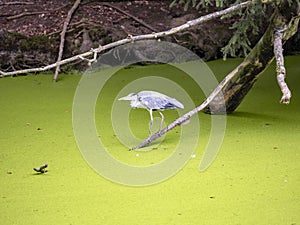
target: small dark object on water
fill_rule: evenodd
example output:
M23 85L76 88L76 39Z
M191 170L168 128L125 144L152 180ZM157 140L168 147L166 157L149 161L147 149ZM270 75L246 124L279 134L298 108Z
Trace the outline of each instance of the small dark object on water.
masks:
M44 173L49 172L45 169L49 166L48 165L47 163L41 166L39 167L41 168L33 168L33 170L40 173Z

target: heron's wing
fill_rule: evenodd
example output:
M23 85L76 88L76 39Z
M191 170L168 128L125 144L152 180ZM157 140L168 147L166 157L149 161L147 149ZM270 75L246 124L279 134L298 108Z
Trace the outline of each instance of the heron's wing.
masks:
M184 106L184 105L176 99L173 98L169 98L169 102L173 105L179 108L182 108L183 110Z
M149 109L161 110L164 109L173 109L179 107L179 108L183 108L183 106L180 102L175 99L169 97L159 93L161 95L143 95L138 97L140 103L142 104Z
M170 108L174 105L169 105L168 101L165 99L160 97L154 96L141 96L139 99L140 103L142 104L149 109L153 109L157 110L169 108Z

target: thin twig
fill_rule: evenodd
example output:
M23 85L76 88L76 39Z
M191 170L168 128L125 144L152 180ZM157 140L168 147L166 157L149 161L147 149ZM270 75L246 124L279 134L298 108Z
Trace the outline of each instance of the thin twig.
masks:
M46 14L50 12L44 11L40 11L38 12L25 12L15 15L7 17L6 18L7 20L11 20L20 18L26 16L36 15L41 14Z
M58 63L61 61L63 53L65 39L65 35L67 30L68 24L69 24L73 14L79 5L81 1L82 0L76 0L76 1L68 13L67 17L64 23L63 29L61 33L61 40L60 44L58 57L57 62ZM56 67L54 78L54 81L56 81L58 76L58 74L60 71L60 65L58 64Z
M134 41L144 40L151 39L155 39L163 37L174 34L181 31L188 29L193 26L197 25L222 16L227 14L241 9L246 7L252 3L252 1L247 1L217 12L212 13L187 22L184 24L165 31L149 34L134 36L128 36L127 38L108 44L81 54L62 60L50 65L44 67L27 69L25 70L21 70L10 72L4 72L0 70L0 77L9 76L13 75L20 74L45 71L56 67L62 65L75 61L83 57L87 57L95 54L95 52L99 53L106 50Z
M91 47L91 51L95 52L94 53L94 55L92 59L88 59L81 56L79 58L84 61L87 61L89 66L92 66L90 65L94 62L98 62L97 61L98 52L96 51L92 48ZM101 47L100 45L99 48Z
M27 16L42 14L49 14L61 9L67 6L68 5L70 4L68 3L64 5L56 8L49 11L43 11L29 12L25 12L15 15L0 15L0 17L6 17L7 20L18 19L22 17ZM18 2L13 2L16 3Z
M102 5L113 8L122 13L126 15L142 25L147 28L154 32L157 32L157 29L154 28L146 23L140 19L139 19L131 14L123 10L116 6L112 5L108 3L101 3L101 5Z
M96 28L96 27L98 28L102 28L103 26L90 21L82 21L82 20L77 22L71 23L70 22L69 27L73 27L70 29L70 28L65 32L68 33L72 32L78 28L84 27L82 28L84 28L88 26ZM47 36L49 37L57 34L61 32L62 31L53 31L55 32L48 33ZM82 31L74 37L77 38L80 34L81 32L82 34ZM74 26L76 28L73 28Z
M283 49L282 45L282 41L283 33L284 29L275 29L274 34L274 53L276 61L276 67L277 77L277 81L282 93L282 97L280 101L280 103L285 104L290 104L291 92L288 87L288 86L285 81L286 75L286 70L284 64Z
M7 2L5 3L0 3L0 6L5 5L31 5L35 3L31 2Z

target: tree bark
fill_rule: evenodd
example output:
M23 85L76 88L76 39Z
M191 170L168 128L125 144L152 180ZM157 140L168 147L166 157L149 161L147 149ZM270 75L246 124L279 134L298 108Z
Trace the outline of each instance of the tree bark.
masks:
M253 86L262 73L274 59L274 31L285 29L282 33L282 40L285 41L291 37L297 32L300 13L300 5L299 0L293 1L289 5L288 0L283 0L273 13L270 24L263 36L240 65L230 73L234 73L231 80L222 90L226 106L226 113L232 113L237 108ZM225 112L221 106L222 104L215 98L204 111L208 113L217 114L221 114Z

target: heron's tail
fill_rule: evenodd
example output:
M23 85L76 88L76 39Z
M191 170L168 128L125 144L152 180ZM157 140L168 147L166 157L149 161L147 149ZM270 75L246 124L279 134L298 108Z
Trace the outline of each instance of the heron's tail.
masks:
M184 109L184 105L180 102L177 100L173 98L169 99L169 102L173 105L179 108Z

